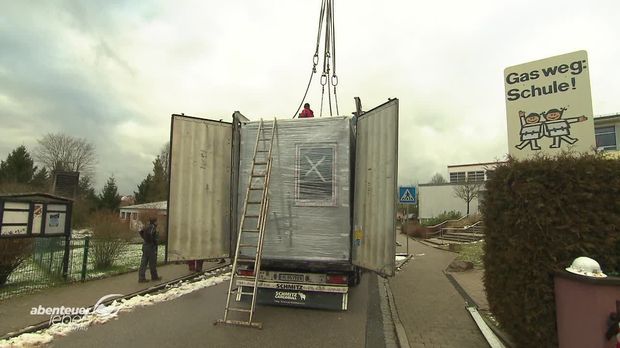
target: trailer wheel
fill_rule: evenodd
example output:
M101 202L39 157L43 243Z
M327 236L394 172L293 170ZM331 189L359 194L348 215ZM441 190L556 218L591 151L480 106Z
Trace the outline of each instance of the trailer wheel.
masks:
M361 269L356 267L354 271L350 273L349 284L349 286L355 286L359 284L361 280Z

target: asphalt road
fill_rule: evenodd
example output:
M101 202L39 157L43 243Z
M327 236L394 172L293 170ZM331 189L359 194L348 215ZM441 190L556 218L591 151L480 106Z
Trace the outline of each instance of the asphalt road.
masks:
M376 276L371 273L365 273L359 286L350 289L348 311L332 311L270 306L258 306L255 315L256 320L263 323L263 330L232 326L212 325L215 321L223 316L227 286L227 282L191 293L174 300L120 314L118 319L101 325L94 325L86 331L75 332L65 337L55 339L52 343L53 347L190 347L339 347L385 347L382 316L379 304Z

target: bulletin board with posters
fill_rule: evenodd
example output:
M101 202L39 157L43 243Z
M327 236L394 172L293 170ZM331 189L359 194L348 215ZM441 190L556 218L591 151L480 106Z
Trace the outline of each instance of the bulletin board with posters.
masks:
M577 51L506 68L504 74L509 154L518 159L524 159L539 153L553 155L566 151L577 153L592 152L595 148L595 141L589 73L589 65L586 51Z
M71 222L72 200L44 193L36 194L24 194L0 195L0 238L41 237L64 236L70 236L71 228Z

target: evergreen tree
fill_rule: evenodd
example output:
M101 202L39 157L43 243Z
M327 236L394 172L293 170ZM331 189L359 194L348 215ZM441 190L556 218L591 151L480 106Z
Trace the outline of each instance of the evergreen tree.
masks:
M149 202L149 192L150 192L153 185L153 176L149 173L145 179L138 185L138 190L136 193L134 190L134 195L136 204L140 204Z
M133 193L137 204L148 203L150 202L163 201L168 199L168 181L164 162L159 154L153 162L153 171L147 175L147 176L138 186L138 191Z
M77 197L73 205L73 214L72 218L73 226L77 228L81 228L88 227L90 218L99 205L99 199L92 184L90 177L86 176L81 176L78 184Z
M31 185L34 189L42 191L47 191L50 185L50 176L45 167L42 168L38 170L36 170L30 182Z
M170 158L170 142L166 142L162 148L159 156L162 163L163 168L165 176L167 183L169 180L169 172L168 174L169 167L168 169Z
M168 182L166 174L166 170L164 167L163 162L158 155L153 163L153 186L151 191L150 202L167 200L168 194Z
M24 184L28 184L32 179L36 169L33 161L25 147L22 145L12 151L7 157L6 161L0 162L0 181L5 182L10 182Z
M99 207L105 209L112 211L117 211L120 205L121 199L120 195L118 193L118 189L113 176L111 176L108 180L103 188L101 193L99 196Z
M84 177L80 177L78 185L78 190L77 194L79 198L90 201L96 203L98 198L96 194L90 177L86 176L82 176Z

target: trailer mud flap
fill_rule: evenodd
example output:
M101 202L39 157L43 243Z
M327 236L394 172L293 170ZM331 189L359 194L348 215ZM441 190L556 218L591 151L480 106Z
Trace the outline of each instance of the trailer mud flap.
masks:
M259 288L257 294L257 303L262 304L288 306L310 308L338 310L347 310L348 297L348 293L334 293L298 290L287 290L264 288ZM236 300L246 301L250 301L252 296L246 295L238 295ZM252 292L252 287L239 287L241 292Z

